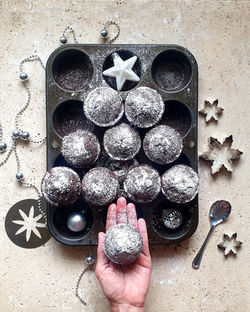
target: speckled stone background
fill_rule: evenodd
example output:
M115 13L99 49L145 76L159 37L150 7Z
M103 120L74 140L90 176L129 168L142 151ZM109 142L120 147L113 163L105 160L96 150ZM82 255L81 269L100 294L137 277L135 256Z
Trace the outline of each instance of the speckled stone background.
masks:
M152 247L153 269L150 287L145 310L150 312L179 311L233 312L249 311L249 265L250 261L249 238L250 181L248 175L250 167L249 151L250 141L249 119L250 109L249 103L250 93L250 1L122 1L88 1L30 0L14 1L1 0L1 19L0 97L0 117L7 143L10 144L9 134L14 126L14 116L26 99L26 94L18 78L18 67L20 60L34 53L39 54L44 62L58 45L58 39L66 26L71 25L75 30L80 43L98 43L99 33L103 23L110 19L118 21L121 27L121 34L116 43L168 43L179 44L188 48L195 56L199 65L199 107L202 108L205 99L219 99L219 105L225 109L222 117L219 122L206 125L203 116L199 117L199 152L207 151L207 140L210 135L221 138L233 134L234 140L233 146L244 152L232 176L224 171L215 177L210 176L209 167L205 162L200 162L200 220L198 229L192 237L179 246ZM63 246L52 239L43 247L31 250L19 248L8 239L4 229L5 214L15 202L27 198L35 198L33 191L19 187L15 179L16 164L12 155L8 163L0 169L0 312L67 311L108 311L108 304L93 273L86 273L81 284L82 293L88 305L83 307L74 296L76 280L83 267L83 262L89 251L85 248L72 248ZM20 126L39 138L45 136L45 112L44 73L38 64L26 64L25 68L31 78L31 86L32 98L30 106L21 118ZM207 249L200 270L194 271L190 265L209 228L208 211L211 204L218 199L230 200L232 207L232 213L227 222L217 227ZM45 171L45 146L36 146L26 144L17 146L25 176L38 185ZM237 257L224 258L223 253L216 248L221 239L224 232L231 234L236 231L243 245Z

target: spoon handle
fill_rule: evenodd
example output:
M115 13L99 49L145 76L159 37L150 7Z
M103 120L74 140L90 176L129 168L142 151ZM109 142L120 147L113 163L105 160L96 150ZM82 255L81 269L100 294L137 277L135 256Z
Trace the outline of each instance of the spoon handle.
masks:
M215 226L212 225L208 234L204 242L199 251L194 259L192 263L192 267L195 269L198 269L200 265L204 251L210 236L211 236L212 233L215 227Z

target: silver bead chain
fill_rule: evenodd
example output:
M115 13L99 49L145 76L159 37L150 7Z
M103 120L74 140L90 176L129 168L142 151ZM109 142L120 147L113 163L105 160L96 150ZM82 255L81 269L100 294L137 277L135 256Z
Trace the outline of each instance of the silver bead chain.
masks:
M80 283L82 278L84 274L87 270L93 269L93 265L95 262L91 252L91 249L90 251L90 255L86 257L85 262L86 266L87 265L82 271L79 276L77 280L76 286L75 293L76 296L83 305L86 305L86 303L82 296L80 295L79 290Z
M2 141L3 135L3 130L1 124L0 125L0 141Z
M68 25L62 33L62 36L60 37L60 41L62 44L66 44L67 43L67 39L66 34L70 32L72 33L73 39L75 44L78 44L78 41L77 41L75 32L73 28L69 26Z
M38 197L37 202L38 200L38 208L40 212L43 216L47 224L47 220L46 213L42 209L42 203L41 198L42 200L41 194L38 188L32 183L25 181L23 175L21 171L20 161L19 157L17 153L17 143L19 139L26 140L32 143L40 144L46 141L46 137L40 140L35 140L31 139L28 132L24 131L19 128L19 118L27 108L29 106L31 98L31 94L30 89L28 83L28 75L23 71L23 67L24 63L29 62L38 61L43 69L46 69L40 57L36 55L33 55L29 57L22 60L19 66L20 73L19 78L22 80L27 93L27 98L26 102L22 108L18 111L15 117L15 129L12 133L12 143L4 159L0 163L0 167L4 165L8 160L10 156L13 151L16 159L17 169L16 178L18 182L27 187L34 189L36 192ZM3 129L0 123L0 142L3 138ZM1 143L6 144L2 142Z
M24 106L20 109L16 115L15 120L15 129L12 134L12 144L7 153L5 157L0 163L0 167L5 164L8 160L13 150L15 155L17 167L17 172L16 177L19 182L23 185L27 187L32 188L36 191L38 198L38 208L47 223L47 218L46 214L42 209L42 197L40 192L38 188L32 183L25 181L22 172L21 174L21 169L19 157L17 153L17 143L19 138L25 140L29 140L29 142L40 144L46 140L46 137L40 140L36 141L29 138L29 133L21 130L18 125L19 118L27 108L30 103L31 98L31 94L30 89L28 83L28 75L23 72L23 65L27 62L38 61L43 69L45 69L42 61L40 57L36 55L33 55L29 57L22 60L19 67L20 73L20 79L22 80L27 93L27 100ZM120 28L117 22L111 21L107 21L104 25L104 27L101 31L101 36L104 42L110 44L118 38L120 34ZM91 254L85 259L86 267L82 271L79 276L77 280L75 294L79 300L84 306L86 303L82 297L79 292L79 288L81 280L83 276L86 271L92 268L95 261ZM72 27L68 26L63 31L59 41L63 44L67 44L67 39L66 34L71 32L73 36L74 43L78 44L76 37L75 32ZM107 28L110 25L115 25L117 29L117 34L113 37L106 41L109 37L107 37L108 33ZM0 145L3 138L3 129L0 123ZM4 147L2 151L5 151Z
M118 23L114 21L107 21L104 25L103 31L102 29L101 32L101 37L103 38L104 44L105 42L111 44L119 37L120 33L120 27ZM117 31L116 35L108 40L105 39L110 37L108 37L107 25L108 26L110 26L108 25L112 25L116 26L117 30Z

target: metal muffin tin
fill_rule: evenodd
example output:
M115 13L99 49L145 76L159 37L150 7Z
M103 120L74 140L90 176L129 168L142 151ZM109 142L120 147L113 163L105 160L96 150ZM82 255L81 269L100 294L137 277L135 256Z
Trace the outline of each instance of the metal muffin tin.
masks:
M113 45L93 44L73 44L62 46L55 50L50 56L47 62L46 69L47 132L47 169L62 165L73 168L66 163L60 152L61 139L64 135L79 128L88 129L96 134L101 141L106 128L96 126L85 118L82 107L84 100L88 92L99 86L105 86L116 87L114 78L106 77L102 75L103 70L113 66L111 54L116 51L124 60L136 54L138 58L133 69L140 78L139 82L126 82L123 89L120 93L124 100L130 89L145 86L155 89L162 97L166 106L165 112L159 124L167 124L178 130L182 134L184 146L183 152L177 161L170 165L157 165L148 160L142 149L136 157L137 162L150 164L158 170L161 174L174 164L184 163L190 166L197 171L198 167L197 142L198 78L198 67L195 59L191 53L183 47L175 45L139 45L117 44ZM195 232L198 224L198 194L192 202L184 205L169 203L161 193L156 200L149 204L136 204L138 217L142 217L146 220L150 244L163 244L178 243L188 238ZM69 245L97 245L97 233L105 230L107 207L103 208L90 207L81 197L76 204L67 208L62 207L56 208L48 206L48 227L55 239L62 243ZM176 230L167 229L164 225L162 219L162 214L165 208L177 208L183 213L184 223ZM87 225L83 231L76 233L70 231L67 227L67 218L71 212L81 212L86 215ZM89 168L81 169L72 168L77 171L81 178ZM138 129L142 139L149 129ZM124 116L122 121L129 123Z

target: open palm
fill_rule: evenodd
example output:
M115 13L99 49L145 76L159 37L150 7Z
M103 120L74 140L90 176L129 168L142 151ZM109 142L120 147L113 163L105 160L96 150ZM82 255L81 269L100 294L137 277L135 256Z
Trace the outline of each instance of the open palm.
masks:
M104 293L112 306L126 305L141 308L143 308L149 285L151 269L151 259L148 246L148 241L146 225L144 219L139 219L137 222L137 217L135 207L132 203L127 205L125 198L119 198L116 204L110 205L107 216L106 229L107 231L113 225L125 222L137 228L143 239L143 249L141 254L134 263L127 265L120 265L112 263L105 255L103 249L103 243L104 233L99 233L98 240L98 252L97 250L98 259L96 269L96 275L100 283Z

